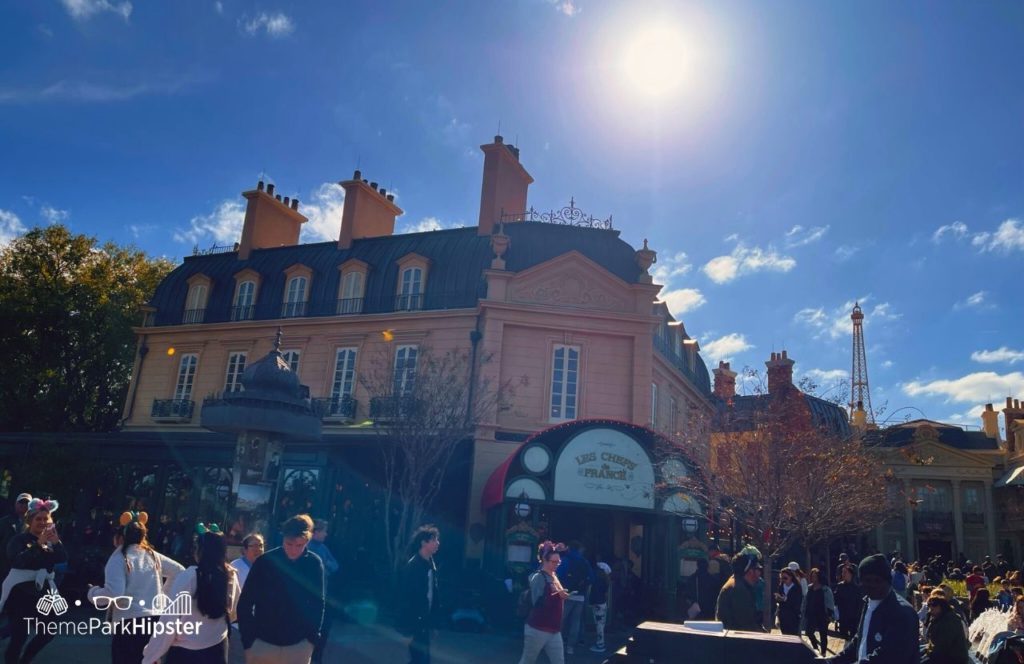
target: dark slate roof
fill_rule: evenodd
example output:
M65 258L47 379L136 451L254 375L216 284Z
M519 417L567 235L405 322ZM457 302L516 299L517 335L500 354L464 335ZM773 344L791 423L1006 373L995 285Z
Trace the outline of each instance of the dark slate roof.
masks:
M998 442L981 431L968 431L958 426L935 422L927 420L916 420L902 424L868 431L865 435L865 444L896 448L903 447L915 442L915 436L920 426L928 426L936 431L940 443L965 451L995 451L999 449Z
M806 394L801 394L807 403L810 410L814 426L825 429L838 436L844 438L850 435L849 421L845 409L831 402ZM740 395L733 398L732 403L732 420L736 427L741 430L756 421L756 414L760 412L766 412L769 406L771 395Z
M335 315L340 274L337 267L351 259L359 259L371 267L365 287L364 313L393 311L398 277L397 260L410 253L416 253L432 260L424 297L424 309L462 308L475 306L478 298L485 295L484 270L488 268L493 255L489 237L478 235L475 227L357 239L349 250L339 250L334 241L252 251L248 260L238 260L236 251L188 257L158 287L150 303L157 308L156 326L180 324L188 288L187 279L201 273L212 280L204 322L221 322L229 320L235 286L234 275L246 267L260 273L262 278L255 305L255 320L279 318L284 297L285 270L295 264L305 265L313 271L308 298L307 316ZM518 272L573 250L578 251L628 283L634 283L640 272L633 247L619 238L618 231L525 222L505 225L505 231L512 241L506 257L507 269Z

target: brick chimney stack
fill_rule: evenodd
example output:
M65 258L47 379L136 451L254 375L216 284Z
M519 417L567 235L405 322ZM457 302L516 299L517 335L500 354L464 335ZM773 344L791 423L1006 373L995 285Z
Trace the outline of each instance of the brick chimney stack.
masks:
M356 169L351 180L343 181L339 183L345 190L344 204L338 246L339 250L351 248L352 240L393 235L396 217L403 214L403 210L394 204L394 194L387 194L386 189L378 189L378 183L363 179L360 171Z
M781 393L793 387L793 366L795 362L788 358L787 351L784 350L779 353L772 352L770 360L765 363L767 368L768 378L768 388L769 394L774 394Z
M257 249L297 245L302 225L308 219L298 212L298 199L282 202L280 195L274 196L275 184L269 184L264 189L264 182L260 179L256 189L241 193L247 202L241 239L238 245L238 259L247 260L252 250Z
M994 410L993 404L987 403L981 415L983 432L990 438L1000 441L998 418L998 411Z
M730 401L735 397L736 389L735 390L737 372L731 370L730 363L721 361L720 360L718 368L713 370L714 378L714 385L713 394L724 401Z
M500 220L502 214L511 215L520 214L527 211L527 189L534 180L519 161L519 150L515 146L504 144L502 136L496 135L493 143L479 146L484 153L484 164L478 230L478 234L484 236L491 235L494 227Z

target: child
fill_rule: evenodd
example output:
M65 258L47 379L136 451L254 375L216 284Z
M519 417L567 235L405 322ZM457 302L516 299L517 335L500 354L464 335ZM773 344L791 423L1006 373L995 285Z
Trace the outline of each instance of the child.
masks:
M595 580L590 593L590 604L595 623L597 638L596 644L589 649L593 652L600 653L606 652L605 639L605 630L607 614L609 583L611 568L606 562L597 562L595 574Z

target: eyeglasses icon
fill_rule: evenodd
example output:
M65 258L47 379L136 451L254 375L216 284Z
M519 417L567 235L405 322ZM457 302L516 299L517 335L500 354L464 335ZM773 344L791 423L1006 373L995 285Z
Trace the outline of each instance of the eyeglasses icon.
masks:
M106 610L112 605L117 609L123 611L130 609L132 602L132 596L118 596L114 597L104 596L97 596L91 599L96 609L101 610Z

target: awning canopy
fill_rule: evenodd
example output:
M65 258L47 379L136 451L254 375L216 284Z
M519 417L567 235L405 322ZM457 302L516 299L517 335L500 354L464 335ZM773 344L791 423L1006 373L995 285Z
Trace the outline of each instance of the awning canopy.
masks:
M995 487L1018 486L1024 486L1024 466L1020 466L1009 471L995 484Z
M482 511L486 514L489 509L502 503L505 497L505 491L506 477L509 469L516 457L519 450L518 447L506 460L493 471L485 484L481 497L481 505Z

